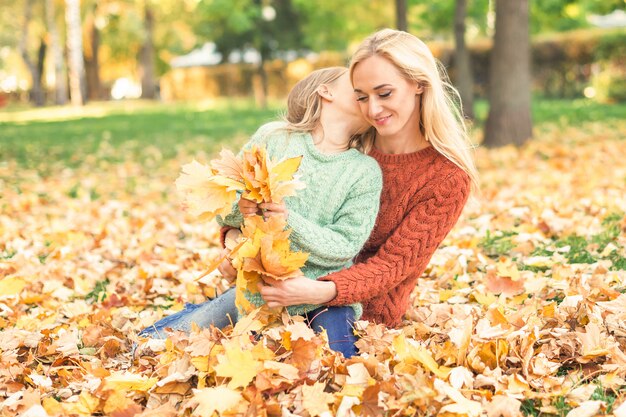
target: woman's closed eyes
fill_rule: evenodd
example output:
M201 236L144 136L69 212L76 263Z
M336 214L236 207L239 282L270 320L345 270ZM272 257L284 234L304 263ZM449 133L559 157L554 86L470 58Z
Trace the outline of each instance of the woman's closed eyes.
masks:
M392 95L392 91L390 90L388 91L382 92L378 94L378 98L379 97L384 99L389 97ZM357 101L362 102L367 100L368 96L364 95L360 96L357 96Z

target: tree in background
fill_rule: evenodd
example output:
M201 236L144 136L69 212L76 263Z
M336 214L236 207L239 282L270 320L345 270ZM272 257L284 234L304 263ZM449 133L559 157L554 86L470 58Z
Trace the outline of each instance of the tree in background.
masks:
M80 0L66 0L66 17L67 35L68 57L69 64L70 96L72 104L78 106L84 105L86 96L85 75L83 52L82 31L80 7Z
M279 56L280 52L291 50L300 50L303 46L303 37L300 28L300 16L293 7L291 0L201 0L198 4L195 29L200 38L215 43L225 61L234 50L242 52L253 49L260 54L253 79L253 87L257 104L262 108L267 107L267 76L264 65L268 60Z
M43 29L38 37L40 39L37 51L37 57L36 62L31 58L29 48L29 37L30 29L33 19L33 4L32 0L25 0L24 5L22 32L19 44L19 50L24 63L28 69L32 80L30 96L33 103L37 106L43 106L45 103L45 97L42 82L43 69L46 49L45 39Z
M461 96L463 113L467 118L474 119L474 109L473 78L470 60L470 55L465 42L467 0L456 0L454 23L455 50L454 61L456 69L456 85Z
M403 31L408 31L407 16L407 0L395 0L396 20L396 29Z
M60 37L56 19L56 9L55 0L46 0L45 6L46 10L46 24L49 36L48 36L50 45L49 50L50 54L49 59L54 69L54 87L55 91L54 98L54 103L58 105L63 105L67 103L68 94L66 74L64 70L64 61L63 50Z
M456 0L442 0L436 1L414 0L409 0L408 15L408 25L411 32L426 40L439 39L450 39L454 36L454 32L449 30L455 26L456 12L458 5ZM474 35L486 35L488 30L487 25L487 16L489 0L469 0L465 5L465 22L466 26L471 28Z
M379 29L386 27L394 27L396 20L394 5L387 0L370 0L365 8L363 0L343 0L339 3L335 0L292 0L297 11L301 18L301 27L305 47L314 51L338 51L345 52L353 45L360 42L364 37Z
M615 10L626 10L626 3L622 0L543 0L541 1L531 2L530 10L531 18L531 31L533 34L540 33L571 30L589 26L587 18L590 14L598 14L602 15L610 13Z
M139 54L139 59L140 71L142 90L141 97L147 99L156 99L155 57L154 38L154 31L155 21L152 6L148 0L144 1L144 39Z
M490 107L485 129L484 145L491 147L495 147L509 144L520 145L532 137L531 101L530 61L529 4L529 0L496 0L495 10L496 14L494 44L491 54L488 98Z
M85 68L87 96L90 100L97 100L104 98L101 85L100 70L100 59L99 61L101 37L97 22L99 17L98 2L94 2L86 6L87 11L84 26L85 40L87 41L83 52Z

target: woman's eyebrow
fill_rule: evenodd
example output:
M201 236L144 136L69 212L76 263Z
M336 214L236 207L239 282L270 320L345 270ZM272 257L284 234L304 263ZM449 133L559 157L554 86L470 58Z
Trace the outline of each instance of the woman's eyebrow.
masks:
M377 90L385 87L389 87L392 85L388 84L382 84L373 88L373 90ZM355 87L354 92L363 92L362 90L356 88Z

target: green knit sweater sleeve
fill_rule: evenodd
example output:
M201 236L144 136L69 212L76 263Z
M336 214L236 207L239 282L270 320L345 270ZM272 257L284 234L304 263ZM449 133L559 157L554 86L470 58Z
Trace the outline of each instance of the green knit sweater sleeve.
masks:
M360 162L360 169L354 174L359 180L351 187L347 198L335 215L332 223L323 225L310 221L297 212L290 211L288 217L288 224L292 230L290 237L292 242L298 249L309 253L307 264L311 264L325 268L338 268L345 267L358 253L371 233L378 213L380 195L382 188L382 175L378 164L371 158ZM313 200L309 204L316 204Z

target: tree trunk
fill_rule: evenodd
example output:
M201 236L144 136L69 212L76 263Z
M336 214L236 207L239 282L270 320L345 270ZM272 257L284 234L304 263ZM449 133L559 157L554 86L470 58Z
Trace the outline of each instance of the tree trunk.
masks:
M89 100L98 100L102 98L102 94L101 83L99 73L99 58L100 34L96 25L97 3L94 4L91 16L86 21L87 30L87 35L90 42L87 48L85 48L84 55L86 78L86 84Z
M396 12L396 25L398 30L404 31L408 31L407 14L407 0L395 0Z
M140 64L142 91L141 97L147 99L156 99L156 93L155 68L153 33L154 31L154 16L150 7L146 1L145 8L145 19L144 23L145 33L145 39L140 51Z
M462 109L465 116L470 119L474 119L474 109L473 78L470 60L470 55L465 42L465 34L466 28L465 24L467 0L456 0L454 23L455 45L455 53L454 58L456 70L456 85L460 94L462 102Z
M529 13L529 0L496 0L496 18L494 44L490 58L489 95L490 108L485 130L485 136L484 145L494 147L510 144L521 145L532 137L531 100Z
M31 75L32 85L30 96L31 101L37 106L43 106L45 100L41 83L41 77L40 62L36 65L29 56L28 47L29 24L32 18L32 4L31 0L26 0L24 11L24 20L22 30L22 36L19 45L20 54ZM41 55L42 47L45 56L45 44L40 46L39 53ZM43 57L41 60L41 67L43 67ZM42 44L44 41L42 38Z
M53 66L55 70L55 104L60 105L66 104L68 95L66 77L63 68L63 52L61 47L60 40L55 18L55 11L54 0L46 0L46 16L50 42L50 49L51 55L48 59L52 59Z
M45 37L41 37L40 44L38 51L36 70L35 74L36 78L34 84L38 86L38 94L35 98L35 102L36 106L40 107L45 105L46 98L42 80L43 77L45 61L47 45L46 42Z
M82 30L81 25L80 4L80 0L66 0L66 16L67 34L68 50L69 68L70 90L71 103L76 106L80 106L84 105L86 96L85 79L85 73L83 55Z

